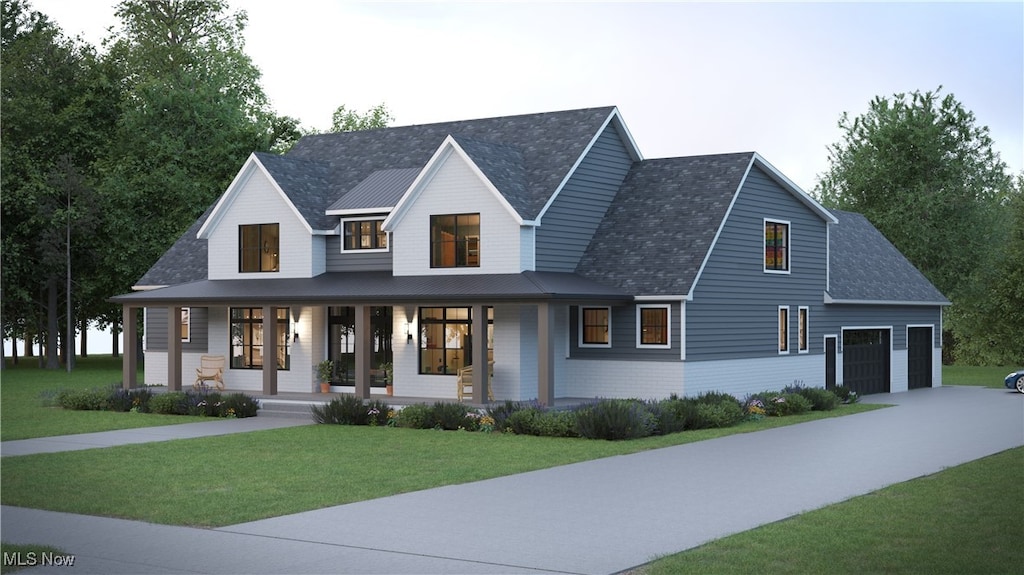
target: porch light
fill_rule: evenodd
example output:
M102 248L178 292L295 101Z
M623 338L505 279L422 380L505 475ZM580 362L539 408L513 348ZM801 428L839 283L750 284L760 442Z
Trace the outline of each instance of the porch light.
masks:
M409 322L405 322L405 334L407 338L407 344L411 344L413 339L412 336Z

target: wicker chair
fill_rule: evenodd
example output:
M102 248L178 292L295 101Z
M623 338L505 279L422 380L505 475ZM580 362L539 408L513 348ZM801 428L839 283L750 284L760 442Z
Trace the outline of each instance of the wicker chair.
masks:
M457 370L457 393L458 401L462 402L465 396L473 397L473 366L468 366ZM488 401L494 401L492 381L493 377L494 361L488 362L487 397Z
M196 370L196 379L193 387L197 389L205 382L209 381L213 381L219 391L225 388L223 377L225 365L225 356L219 356L203 355L201 358L201 367Z

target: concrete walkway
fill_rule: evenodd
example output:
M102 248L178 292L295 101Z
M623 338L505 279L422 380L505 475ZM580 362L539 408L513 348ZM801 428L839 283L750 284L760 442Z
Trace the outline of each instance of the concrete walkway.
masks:
M865 401L897 404L893 408L808 423L455 486L445 487L210 530L168 526L7 507L2 507L2 539L8 543L49 543L76 555L75 573L614 573L681 550L1024 444L1024 396L1003 390L966 387L947 387L870 397ZM66 568L44 566L28 573L62 573Z

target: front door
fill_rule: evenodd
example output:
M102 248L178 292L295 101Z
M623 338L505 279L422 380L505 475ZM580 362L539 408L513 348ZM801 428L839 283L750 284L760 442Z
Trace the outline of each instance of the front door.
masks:
M334 373L331 379L332 385L355 385L355 343L358 336L355 329L355 308L346 306L330 306L328 310L329 347L328 358L334 362ZM392 341L393 322L391 307L371 307L371 334L372 340L371 387L385 387L384 365L393 362Z

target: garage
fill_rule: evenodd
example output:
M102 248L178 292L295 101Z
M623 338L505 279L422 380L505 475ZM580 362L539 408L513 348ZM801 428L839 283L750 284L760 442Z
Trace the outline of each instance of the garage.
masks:
M852 330L843 330L843 385L861 395L890 392L890 329L854 329Z
M933 334L933 327L908 327L908 389L932 388L933 368L933 346L932 342Z

